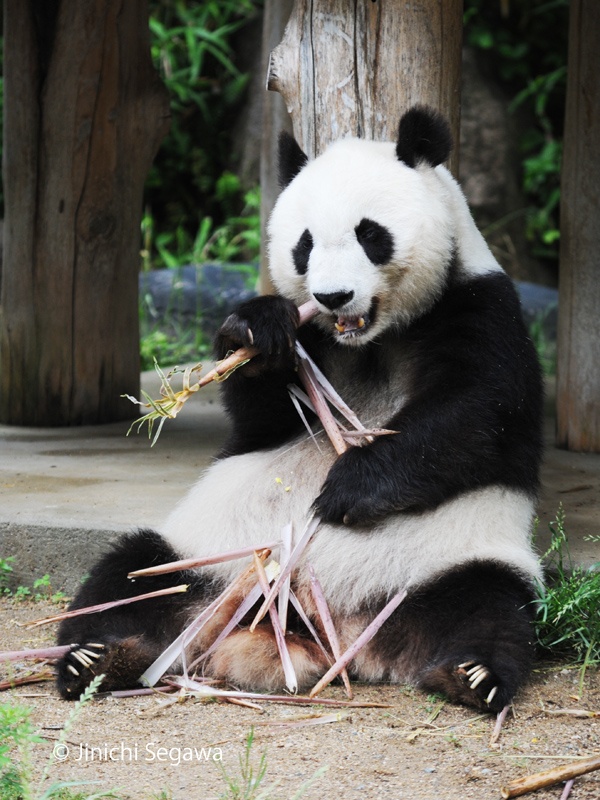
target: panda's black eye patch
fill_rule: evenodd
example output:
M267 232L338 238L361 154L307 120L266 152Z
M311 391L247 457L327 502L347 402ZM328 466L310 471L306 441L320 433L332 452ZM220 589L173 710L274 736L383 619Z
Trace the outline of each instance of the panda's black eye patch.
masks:
M307 228L302 234L292 251L293 262L297 272L301 275L304 275L307 271L310 254L313 248L313 239L310 232Z
M394 250L394 245L393 238L388 229L376 222L364 217L354 230L358 241L367 256L374 265L383 265L390 261Z

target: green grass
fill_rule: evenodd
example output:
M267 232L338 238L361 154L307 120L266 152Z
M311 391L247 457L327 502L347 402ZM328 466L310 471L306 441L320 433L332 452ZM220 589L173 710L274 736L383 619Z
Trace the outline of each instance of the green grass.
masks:
M547 570L547 585L539 587L539 596L536 603L537 607L536 630L538 642L543 651L569 659L581 667L581 687L587 666L600 664L600 563L588 568L574 565L569 551L564 512L560 506L554 521L550 524L551 544L543 559Z

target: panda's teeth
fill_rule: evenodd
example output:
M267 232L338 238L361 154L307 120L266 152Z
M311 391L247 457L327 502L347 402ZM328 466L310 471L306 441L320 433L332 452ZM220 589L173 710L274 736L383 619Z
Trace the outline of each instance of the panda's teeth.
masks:
M360 317L357 323L357 328L362 328L365 326L365 322L364 317Z
M343 333L345 330L345 326L336 321L335 323L335 327L336 329L339 333Z

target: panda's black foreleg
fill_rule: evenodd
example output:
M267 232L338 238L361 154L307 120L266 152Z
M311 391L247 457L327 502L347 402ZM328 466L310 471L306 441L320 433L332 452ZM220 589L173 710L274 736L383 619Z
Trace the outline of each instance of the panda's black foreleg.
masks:
M142 530L123 537L94 567L69 608L73 610L158 590L184 583L189 585L188 592L135 602L102 612L83 615L63 620L58 631L58 645L72 644L72 649L59 661L57 682L60 693L65 699L77 699L96 674L105 674L101 690L134 688L143 672L184 627L190 604L201 600L211 592L208 584L192 572L179 572L133 580L127 578L128 572L176 560L178 556L159 534L153 531Z
M410 594L373 641L374 646L390 665L397 659L412 670L414 683L423 690L442 693L452 701L488 711L499 711L510 702L529 674L534 653L532 620L533 614L533 594L529 585L512 570L498 563L481 561L458 567Z

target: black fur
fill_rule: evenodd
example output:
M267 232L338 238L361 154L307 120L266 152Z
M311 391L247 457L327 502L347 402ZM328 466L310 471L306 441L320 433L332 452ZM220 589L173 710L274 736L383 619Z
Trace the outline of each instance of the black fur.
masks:
M178 556L159 534L150 530L141 530L122 538L94 567L69 608L73 610L183 584L189 584L188 592L140 601L95 614L88 614L61 621L58 633L58 645L74 644L73 650L86 649L100 657L91 659L93 665L88 671L71 651L58 663L58 688L65 699L77 699L94 674L106 674L101 688L105 690L135 686L140 676L152 662L181 632L184 627L191 603L212 595L212 584L194 572L179 572L134 580L126 578L129 572L177 560Z
M477 706L483 710L499 711L512 700L516 691L529 674L534 653L532 622L534 611L532 587L511 569L496 562L474 561L454 569L412 591L379 631L370 646L379 663L387 664L391 670L399 659L408 659L419 677L418 685L425 690L444 693L452 701ZM474 689L470 688L466 668L458 668L466 662L484 666L490 674ZM494 685L499 689L488 705L485 701Z
M283 189L290 183L308 162L308 157L302 150L293 136L284 131L279 135L278 164L278 180L280 188Z
M394 243L392 235L389 230L375 221L363 218L359 224L355 229L355 233L358 240L370 261L377 266L383 265L389 262L393 256L394 248Z
M299 275L303 275L306 273L311 252L313 248L313 239L310 232L307 228L302 234L298 242L292 250L292 256L295 268Z
M427 107L417 106L412 108L403 115L400 121L396 152L397 158L413 169L421 163L434 167L447 160L452 149L452 137L448 123L444 117L437 112Z
M298 310L292 302L277 296L265 296L253 299L241 305L237 312L227 319L217 335L216 346L216 358L223 358L227 352L241 346L254 345L261 352L249 364L237 370L223 383L221 388L224 404L233 421L232 431L220 455L234 455L277 446L299 432L302 423L290 400L287 385L297 380L295 353L298 319ZM247 335L251 329L253 336Z

